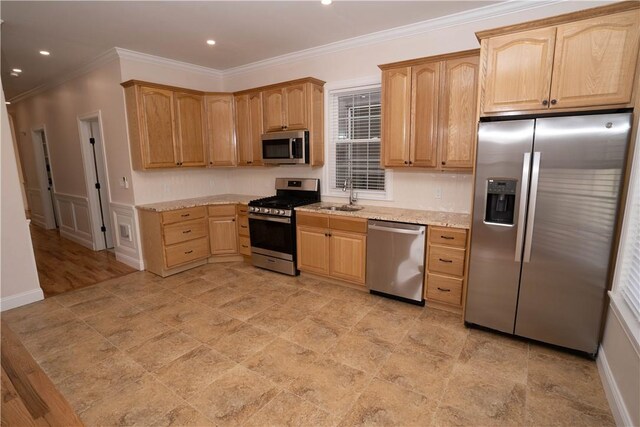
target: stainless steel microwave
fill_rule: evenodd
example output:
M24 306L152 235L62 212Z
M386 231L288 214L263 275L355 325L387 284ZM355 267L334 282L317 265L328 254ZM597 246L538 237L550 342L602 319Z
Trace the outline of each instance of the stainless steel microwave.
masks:
M309 132L305 130L298 131L287 131L267 133L262 135L262 152L263 162L267 164L309 164Z

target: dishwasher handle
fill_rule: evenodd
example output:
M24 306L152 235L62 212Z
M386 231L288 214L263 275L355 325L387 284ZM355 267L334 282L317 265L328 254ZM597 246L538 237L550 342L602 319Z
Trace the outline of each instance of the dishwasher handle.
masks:
M388 227L383 227L374 225L370 225L367 227L371 230L383 231L393 233L399 234L418 235L424 234L425 230L423 228L416 230L412 230L396 228Z

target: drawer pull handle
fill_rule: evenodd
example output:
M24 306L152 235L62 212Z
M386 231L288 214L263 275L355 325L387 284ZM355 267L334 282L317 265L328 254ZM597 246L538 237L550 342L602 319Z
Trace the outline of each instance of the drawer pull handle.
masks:
M247 228L247 226L246 225L242 225L239 227L243 228Z
M188 230L186 230L181 233L186 234L187 234L191 232L193 230L190 229Z
M446 263L451 263L454 261L450 260L439 258L439 261Z
M437 287L438 290L444 292L450 292L450 289L446 288Z
M455 238L452 236L447 236L441 235L440 237L443 239L449 240L453 240Z
M188 250L190 251L185 251L184 254L189 254L193 253L193 250Z
M188 217L191 215L188 213L186 214L181 214L181 217Z
M244 248L248 248L248 246L246 245L240 245Z

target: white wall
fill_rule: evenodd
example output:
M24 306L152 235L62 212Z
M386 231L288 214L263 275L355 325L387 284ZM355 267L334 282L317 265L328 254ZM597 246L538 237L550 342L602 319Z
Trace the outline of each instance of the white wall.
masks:
M16 155L12 141L4 95L0 81L0 90L2 94L0 101L1 115L1 189L0 197L2 201L0 211L0 310L5 310L43 299L43 293L40 287L29 229L29 222L25 217L23 205L20 201L21 197L20 183L16 160Z

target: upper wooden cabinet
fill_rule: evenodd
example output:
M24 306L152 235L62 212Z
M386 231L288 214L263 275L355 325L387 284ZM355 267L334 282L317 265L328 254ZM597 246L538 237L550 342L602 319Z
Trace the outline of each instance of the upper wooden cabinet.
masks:
M204 140L203 107L203 99L199 94L172 90L162 86L133 81L124 83L133 168L139 170L188 166L205 166L206 153Z
M383 155L382 162L384 167L417 167L464 170L472 168L476 125L475 109L476 103L478 64L478 49L433 57L416 59L399 63L382 65L382 137Z
M611 5L510 27L477 33L482 46L483 73L480 77L481 115L506 112L595 108L628 106L632 103L633 87L640 37L640 16L639 5L630 2Z
M285 87L262 91L264 127L266 133L267 132L286 130L299 130L308 128L307 97L307 83L286 85Z
M207 126L207 143L209 152L208 157L210 166L234 166L236 163L236 147L234 135L234 98L231 94L205 95L205 110Z
M236 114L237 153L238 165L245 166L258 166L263 165L261 147L261 136L263 132L262 96L260 92L253 92L235 96Z

